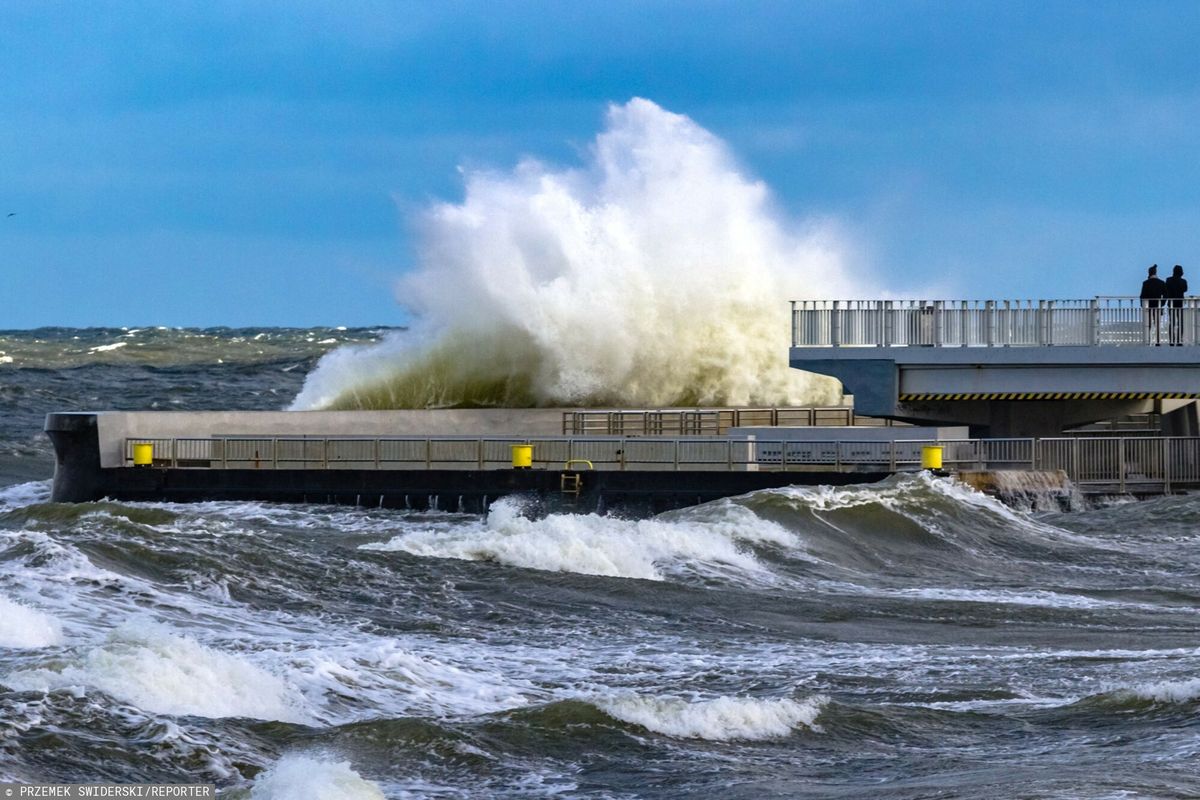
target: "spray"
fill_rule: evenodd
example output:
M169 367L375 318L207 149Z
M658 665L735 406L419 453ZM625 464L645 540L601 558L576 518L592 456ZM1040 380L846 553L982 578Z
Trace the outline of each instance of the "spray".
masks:
M433 205L419 221L419 265L398 284L399 299L418 319L415 328L368 347L341 348L326 355L308 377L292 409L464 407L770 405L836 402L837 383L792 369L787 365L788 299L862 294L861 280L851 286L838 235L830 222L786 223L772 208L767 186L742 174L725 143L690 119L641 98L608 108L606 126L589 147L581 167L557 169L528 158L508 172L467 172L463 202Z

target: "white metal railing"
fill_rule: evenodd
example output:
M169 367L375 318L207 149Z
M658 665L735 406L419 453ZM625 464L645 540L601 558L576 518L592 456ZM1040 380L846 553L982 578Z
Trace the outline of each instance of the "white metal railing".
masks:
M1129 297L1099 297L1088 300L902 300L814 300L792 301L792 347L929 346L959 347L1028 346L1109 346L1200 345L1200 298L1145 300Z
M893 472L919 469L924 446L941 446L946 470L1061 470L1078 486L1122 492L1138 488L1157 491L1200 487L1200 437L1085 437L938 440L850 441L803 441L686 437L673 438L619 437L449 438L426 437L348 438L241 437L126 439L125 465L132 465L134 444L153 444L153 467L210 469L362 469L402 470L511 468L511 445L532 443L534 469L561 469L568 461L582 459L603 470L814 470Z

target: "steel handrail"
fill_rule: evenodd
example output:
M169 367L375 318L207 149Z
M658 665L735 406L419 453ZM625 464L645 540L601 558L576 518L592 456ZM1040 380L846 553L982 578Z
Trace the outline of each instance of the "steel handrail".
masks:
M1200 345L1200 296L1177 299L1148 300L1132 297L1097 297L1089 299L968 300L792 300L792 347L935 347L1156 346L1162 344Z

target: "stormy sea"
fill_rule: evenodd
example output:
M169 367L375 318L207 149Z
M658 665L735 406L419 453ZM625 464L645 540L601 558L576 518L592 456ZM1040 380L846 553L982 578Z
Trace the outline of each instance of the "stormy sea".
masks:
M946 480L910 475L852 488L797 487L757 492L646 519L578 514L527 517L519 497L500 501L487 516L257 503L48 503L53 454L40 428L46 411L77 409L279 409L291 403L320 356L334 347L374 342L396 332L346 329L46 329L0 335L0 781L214 783L227 798L796 798L1177 798L1200 796L1200 536L1200 499L1182 496L1051 513L1018 510Z

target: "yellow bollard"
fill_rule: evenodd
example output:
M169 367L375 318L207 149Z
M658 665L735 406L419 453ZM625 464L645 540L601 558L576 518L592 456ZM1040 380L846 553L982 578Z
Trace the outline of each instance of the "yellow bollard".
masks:
M528 469L532 467L533 455L533 444L515 444L511 445L512 455L512 467L515 469Z
M153 444L145 442L133 443L133 462L134 466L148 466L152 465L153 459Z
M940 446L923 446L921 452L921 465L922 469L938 470L942 469L943 463L943 448Z

